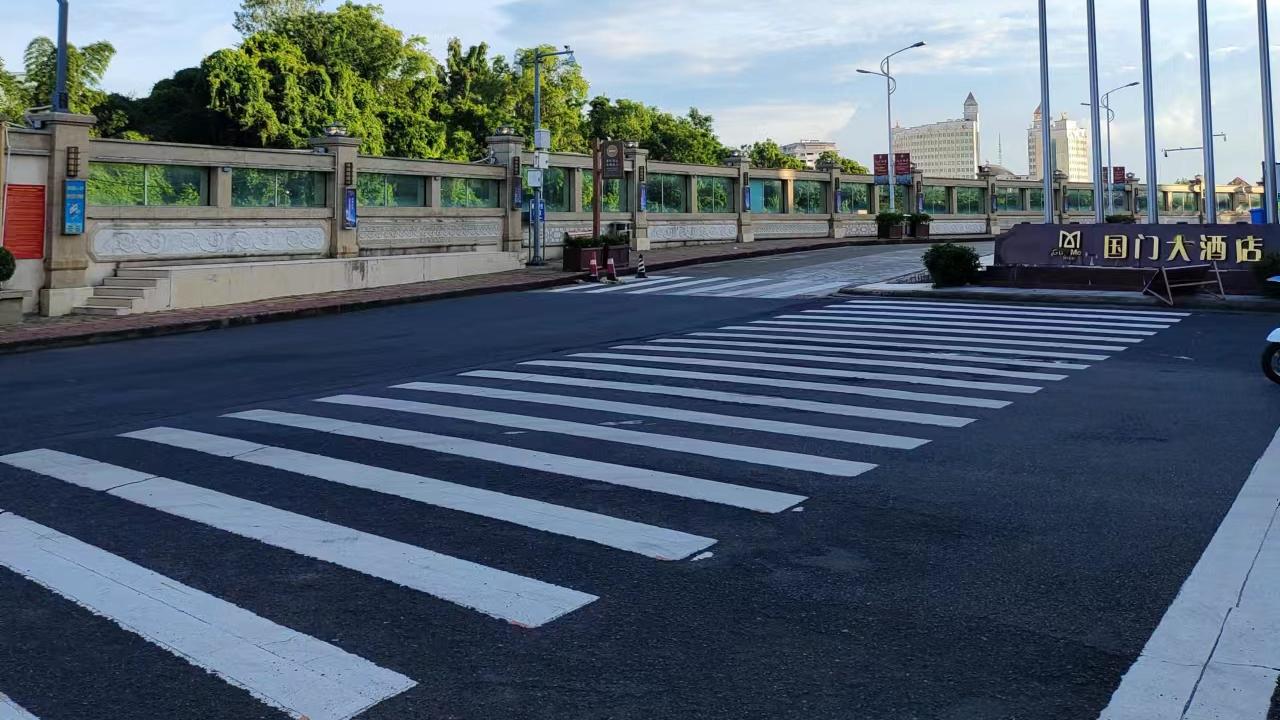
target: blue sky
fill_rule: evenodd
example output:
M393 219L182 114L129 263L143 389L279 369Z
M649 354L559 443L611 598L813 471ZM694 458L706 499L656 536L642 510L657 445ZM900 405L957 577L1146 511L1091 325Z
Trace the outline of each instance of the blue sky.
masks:
M517 0L383 0L388 20L407 32L425 35L438 58L450 36L468 43L487 41L498 54L540 42L572 45L595 94L640 99L678 113L693 105L714 116L721 138L732 145L770 136L782 143L803 138L835 139L845 154L867 163L886 143L883 85L854 69L875 66L884 54L920 39L929 46L900 56L894 68L901 85L895 100L895 120L910 125L960 116L965 95L972 90L982 106L984 159L998 161L1019 172L1026 171L1026 130L1039 99L1035 0L842 0ZM104 83L109 90L145 95L155 81L238 39L230 20L239 0L158 3L153 0L72 0L72 42L112 41L120 51ZM1241 175L1254 182L1260 176L1261 128L1255 0L1210 0L1216 129L1229 137L1216 148L1219 181ZM1195 0L1153 0L1158 144L1161 148L1200 145ZM1050 0L1053 108L1086 123L1088 91L1083 0ZM1141 78L1137 0L1099 0L1101 84L1104 90ZM1113 151L1116 163L1144 176L1141 91L1135 87L1114 95ZM0 29L0 55L8 68L19 68L23 46L34 35L55 33L55 0L30 0L18 18L11 11ZM1160 157L1161 181L1201 172L1199 152ZM1273 2L1272 15L1280 15L1280 2Z

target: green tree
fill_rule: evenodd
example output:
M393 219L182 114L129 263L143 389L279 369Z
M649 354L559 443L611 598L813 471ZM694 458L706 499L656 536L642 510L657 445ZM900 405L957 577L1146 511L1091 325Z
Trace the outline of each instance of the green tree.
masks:
M542 124L552 132L552 150L559 152L586 152L589 148L582 111L586 105L589 86L578 65L569 63L563 55L542 59ZM515 127L527 137L532 138L533 101L534 97L534 49L522 49L516 52L516 64L512 70L515 79L512 112ZM553 52L557 49L548 45L537 49L546 52Z
M98 87L116 51L109 42L99 41L80 48L69 44L67 55L67 88L69 99L69 109L75 113L87 114L107 100L107 93ZM24 54L25 76L25 95L24 102L28 107L50 104L56 82L57 45L48 37L37 37L30 42Z
M831 162L841 169L841 173L853 175L869 175L870 171L858 161L846 158L841 156L834 150L827 150L820 153L817 161L820 165L826 162Z
M742 146L742 150L749 158L752 166L758 168L781 169L805 169L804 161L784 154L777 143L771 139L766 140Z
M246 37L256 33L273 29L281 20L316 11L319 6L318 0L243 0L240 10L235 12L234 28Z
M714 133L712 118L692 107L686 116L680 117L629 99L621 99L611 102L608 97L598 96L591 101L587 117L588 132L592 137L635 140L650 151L650 158L655 160L701 164L719 164L728 152Z
M474 159L483 156L485 139L497 126L505 124L515 125L515 76L503 57L489 58L487 44L472 46L464 51L459 40L454 38L449 41L445 63L438 70L441 97L437 105L439 118L448 126L448 137L445 157L452 159Z
M2 59L0 62L0 122L7 121L18 121L27 107L26 103L27 97L25 89L17 76L5 70Z

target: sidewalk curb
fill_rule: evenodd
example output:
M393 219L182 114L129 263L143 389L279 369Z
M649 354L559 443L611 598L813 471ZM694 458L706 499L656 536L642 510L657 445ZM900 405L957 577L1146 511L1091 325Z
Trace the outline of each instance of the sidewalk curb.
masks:
M1230 296L1225 301L1214 298L1189 297L1180 299L1176 307L1171 307L1135 292L1129 297L1101 297L1086 291L1062 290L1048 293L1043 289L1029 290L1014 288L986 290L965 289L961 290L904 288L900 290L855 286L841 289L838 294L844 296L883 297L902 297L922 299L971 300L1048 304L1063 303L1087 305L1112 305L1139 306L1176 311L1187 309L1197 310L1237 311L1271 313L1280 313L1280 301L1266 298L1234 299Z
M393 297L383 297L360 300L341 300L304 307L255 310L223 317L184 320L180 318L168 323L97 330L44 337L7 339L0 335L0 355L47 349L61 348L197 332L359 311L399 305L507 292L522 292L575 284L586 279L589 275L585 272L500 285L469 287ZM705 256L648 263L648 270L664 270L711 263L844 247L913 244L914 238L899 240L882 240L874 238L852 238L826 242L816 237L814 244L783 247L764 247ZM147 318L146 314L124 317ZM634 268L629 268L627 274L634 274ZM313 296L295 296L299 299ZM283 301L296 298L278 298Z

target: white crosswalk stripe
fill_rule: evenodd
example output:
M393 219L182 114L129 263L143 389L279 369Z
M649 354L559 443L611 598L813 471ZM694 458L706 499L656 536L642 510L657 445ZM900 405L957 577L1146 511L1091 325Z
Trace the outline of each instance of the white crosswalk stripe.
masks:
M711 348L707 347L643 345L622 345L611 348L617 350L702 354L783 360L797 360L807 362L886 368L939 371L974 375L1045 381L1057 381L1065 379L1066 375L1047 373L1028 372L969 366L870 359L846 358L807 354Z
M739 280L711 286L702 286L692 289L681 290L670 294L677 296L709 294L718 293L733 288L739 288L748 285L753 285L769 281L765 278L753 278L751 279Z
M982 308L1009 311L1023 310L1050 313L1067 313L1093 315L1132 315L1144 317L1152 317L1180 319L1190 317L1190 313L1136 309L1097 308L1080 306L1070 306L1064 307L1048 305L1033 305L994 303L944 302L917 300L867 300L848 301L852 303L862 303L902 305L967 309L972 308Z
M716 540L575 509L411 474L284 448L248 442L238 439L167 427L159 427L128 433L122 436L186 449L365 489L565 536L585 540L663 560L683 559L712 546Z
M906 401L995 409L1006 407L1012 403L1002 400L864 387L843 384L800 381L770 377L675 370L666 368L652 368L640 366L570 361L545 360L519 363L524 366L592 370L604 372L668 378L680 378L712 382L814 391L835 394L847 394ZM708 362L699 364L715 366L719 363Z
M730 280L728 277L715 277L684 281L659 287L651 287L631 288L627 294L634 295L638 295L649 294L659 292L665 292L677 289L686 289L694 286L698 286Z
M538 627L596 600L596 596L455 558L411 545L174 480L55 451L37 450L0 457L2 462L132 502L401 585L524 627Z
M580 283L582 284L572 285L546 290L545 292L557 293L580 292L607 289L602 287L597 283ZM689 278L678 276L653 276L644 280L633 280L632 283L637 284L655 285L688 279ZM625 285L617 285L615 286L605 286L609 289L622 289Z
M39 720L38 718L2 693L0 693L0 720Z
M847 339L847 335L884 337L884 334L846 333L821 330L792 328L777 328L761 326L724 326L721 330L738 332L694 332L690 336L734 337L798 341L870 347L892 347L936 350L978 352L1022 357L1059 358L1065 360L1096 361L1101 362L1110 358L1106 355L989 347L990 341L985 345L963 345L913 342L909 340L890 341L882 340ZM955 342L968 342L961 338L955 338Z
M1035 341L1006 338L1013 333L970 333L982 338L929 334L904 334L897 332L882 332L886 330L899 330L920 333L929 332L920 328L907 326L894 328L874 325L862 326L803 320L761 320L750 323L751 329L760 329L769 326L781 326L788 332L808 333L849 337L861 337L950 342L975 342L1022 347L1059 348L1113 352L1123 352L1127 346ZM969 331L949 331L962 334ZM1030 334L1018 333L1019 338ZM1030 336L1043 337L1037 333ZM1129 340L1116 340L1123 343Z
M376 704L416 686L416 682L317 639L286 628L232 604L64 534L11 513L0 513L0 565L79 605L225 681L248 692L267 705L313 720L347 720Z
M862 319L812 315L782 315L777 317L784 321L814 321L818 327L880 330L912 331L921 332L939 331L959 335L990 336L996 337L1054 339L1089 342L1114 343L1140 343L1145 338L1084 335L1076 335L1065 333L1033 332L1023 332L1012 329L972 329L981 325L971 325L967 327L961 327L954 324L947 326L924 322L902 322L886 319Z
M793 298L825 295L847 286L847 280L838 282L825 282L796 288L792 288L778 292L776 291L757 296L766 299Z
M253 410L230 414L225 417L305 429L483 460L496 463L536 470L764 512L775 513L784 511L808 499L802 496L579 458L403 429L307 415L267 410Z
M906 318L928 321L945 320L971 320L989 323L997 320L1001 323L1012 323L1018 326L1043 325L1053 325L1055 329L1071 330L1080 327L1092 329L1107 328L1099 332L1117 332L1152 335L1157 331L1171 327L1167 324L1154 324L1150 322L1133 322L1129 321L1117 322L1113 317L1106 320L1080 320L1036 317L996 316L954 312L950 313L924 313L902 310L875 310L848 308L844 306L835 306L826 308L806 311L810 313L838 315L848 317L873 317ZM1014 325L991 325L995 327L1014 327ZM1055 326L1068 326L1062 328ZM1110 330L1116 328L1121 330Z
M852 320L863 323L888 323L912 325L923 325L932 328L950 328L954 327L1021 330L1041 330L1066 333L1071 332L1109 334L1113 335L1154 336L1161 326L1151 330L1141 329L1131 329L1136 326L1126 325L1124 329L1113 327L1114 323L1103 323L1086 327L1049 325L1034 321L1016 322L1012 319L1000 319L999 323L984 318L982 322L967 322L943 320L932 318L918 319L905 314L848 313L844 311L819 309L803 311L806 316L823 318L833 320ZM1059 321L1064 323L1073 321Z
M924 439L811 425L701 412L597 399L535 393L499 388L435 383L416 382L394 386L399 389L462 395L542 404L665 419L717 427L729 427L808 438L817 438L839 442L902 449L914 449L928 443Z
M993 309L989 306L957 304L873 301L867 300L847 301L838 307L909 310L916 313L937 314L959 312L971 315L989 315L1005 317L1065 318L1086 320L1093 319L1103 320L1120 319L1127 319L1139 322L1162 323L1178 323L1184 318L1181 314L1166 316L1156 313L1148 313L1113 311L1104 311L1082 312L1049 308L1041 310L1018 310L1009 308Z
M656 282L652 279L630 282L623 282L605 285L594 284L594 288L589 286L583 294L591 294L624 292L638 289L644 287L665 284L678 284L683 281L691 280L693 278L680 276L681 277L663 277Z
M555 433L717 458L721 459L811 472L842 477L855 477L875 468L873 464L764 448L622 429L547 418L370 396L341 395L319 399L320 402L443 417L534 431Z
M630 296L653 295L779 299L813 297L829 295L851 283L847 280L836 281L815 276L801 278L787 277L759 277L736 279L729 277L699 277L695 276L661 277L654 276L644 280L632 279L616 285L601 286L593 283L589 283L545 290L541 292L589 294L604 293L616 293Z
M497 379L595 389L602 389L670 396L765 407L777 407L817 413L946 427L963 427L976 421L971 418L892 410L795 399L782 397L725 392L688 387L633 383L536 374L496 371L471 371L462 373L461 377Z
M756 363L698 358L651 356L602 352L598 353L577 353L569 356L577 358L635 361L656 364L670 364L751 370L782 373L881 381L975 390L981 390L1027 394L1038 392L1042 387L1015 384L980 382L937 377L853 371L793 365Z
M776 340L786 340L785 335L781 338L762 337L758 335L727 333L700 332L692 333L690 338L665 338L652 341L661 344L702 345L783 350L783 349L866 355L881 357L906 357L996 364L1025 367L1074 370L1087 369L1089 365L997 357L988 357L941 352L930 352L872 349L829 345L797 344L793 342L781 342ZM730 338L750 338L750 341L737 341ZM715 339L697 339L693 338L727 338L723 340Z

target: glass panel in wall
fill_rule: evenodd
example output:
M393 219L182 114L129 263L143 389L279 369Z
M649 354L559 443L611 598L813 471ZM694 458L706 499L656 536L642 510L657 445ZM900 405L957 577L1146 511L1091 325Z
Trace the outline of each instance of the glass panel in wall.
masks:
M1113 187L1110 192L1110 205L1106 201L1107 195L1104 194L1104 213L1109 214L1128 214L1129 212L1127 193L1123 189Z
M1023 211L1021 189L1014 187L996 187L995 194L996 208L998 212L1014 212Z
M735 213L734 194L733 190L734 184L732 178L724 177L697 177L696 182L699 213Z
M1251 193L1247 196L1248 200L1248 205L1249 209L1257 209L1263 207L1263 194L1255 193Z
M285 170L277 172L277 205L281 207L324 207L326 203L326 173L307 171Z
M374 173L358 173L356 181L357 197L358 205L362 207L387 207L387 175Z
M1033 188L1028 191L1028 211L1034 211L1043 212L1045 206L1044 197L1044 192L1043 188Z
M201 206L207 204L208 169L203 167L164 165L146 165L145 169L146 173L146 204L150 206Z
M752 179L750 182L751 212L763 214L775 214L783 212L782 193L782 181L774 179Z
M462 208L499 208L499 184L497 180L481 178L457 178L443 177L441 181L441 202L443 207Z
M841 183L840 188L840 206L837 212L847 214L866 214L870 208L870 186L863 184L855 184Z
M957 213L971 215L986 214L986 193L985 188L975 187L956 187Z
M827 183L822 181L802 180L795 180L793 188L793 200L796 213L807 214L828 214L827 203Z
M1169 195L1171 211L1178 212L1198 212L1198 199L1195 193L1180 191L1171 191Z
M947 188L942 186L924 186L923 190L924 212L932 215L945 214L949 214L950 210L948 197Z
M388 205L395 207L421 207L426 205L426 182L424 176L398 175L386 175L386 194Z
M277 184L276 171L256 168L234 168L232 175L232 205L236 207L276 207L276 188Z
M904 185L894 185L895 211L901 213L910 213L914 209L908 206L907 197L907 187ZM879 211L886 212L889 210L888 200L889 196L889 185L877 185L876 189L879 205Z
M1135 208L1137 213L1145 213L1148 209L1148 201L1147 190L1144 188L1137 188L1135 191Z
M557 167L550 167L543 171L543 198L548 212L570 212L570 206L569 169ZM534 190L528 183L528 173L531 168L525 168L522 180L523 197L531 202L535 194ZM590 184L589 172L584 178L584 184ZM584 207L588 212L590 207Z
M625 179L607 179L602 182L602 212L612 212L616 213L629 212L628 187ZM582 202L584 211L590 212L594 196L593 191L593 170L583 170Z
M1216 193L1216 206L1219 212L1235 212L1234 193Z
M90 205L107 206L141 206L145 204L145 166L139 164L105 163L94 162L89 164L89 176L87 184L87 201Z
M645 184L646 198L646 212L653 213L682 213L688 211L685 189L687 176L681 175L657 173L649 173Z
M1066 196L1066 210L1069 212L1075 212L1092 211L1094 207L1093 202L1093 189L1068 188L1065 192Z

